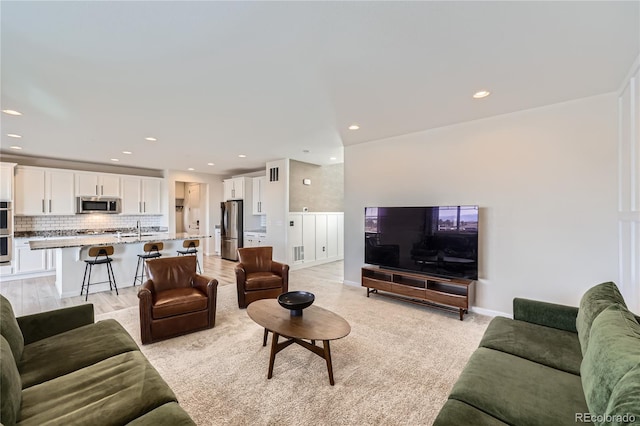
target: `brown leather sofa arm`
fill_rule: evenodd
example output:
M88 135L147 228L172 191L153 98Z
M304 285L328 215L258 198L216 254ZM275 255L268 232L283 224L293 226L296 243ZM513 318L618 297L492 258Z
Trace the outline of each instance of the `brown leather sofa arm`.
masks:
M215 318L217 302L217 291L218 283L217 279L210 278L200 275L196 274L192 281L192 286L200 290L206 294L210 305L209 314L208 319L209 327L215 327Z
M271 266L271 270L272 272L281 276L283 280L283 284L282 288L284 293L289 291L288 290L289 264L279 263L281 262L272 261Z
M152 341L151 328L152 316L153 296L154 288L152 280L148 280L143 284L138 292L140 321L141 339L143 344L151 343Z

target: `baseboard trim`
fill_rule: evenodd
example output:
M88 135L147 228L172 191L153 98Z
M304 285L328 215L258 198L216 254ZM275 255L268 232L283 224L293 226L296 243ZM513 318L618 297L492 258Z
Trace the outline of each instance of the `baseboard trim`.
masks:
M336 262L337 261L342 260L345 258L342 256L337 256L339 257L335 257L319 260L295 264L291 264L290 266L290 270L296 270L303 269L309 267L316 266L328 263Z
M509 318L513 318L512 314L510 314L494 310L473 306L472 306L470 310L472 312L482 315L490 316L492 317L501 316Z

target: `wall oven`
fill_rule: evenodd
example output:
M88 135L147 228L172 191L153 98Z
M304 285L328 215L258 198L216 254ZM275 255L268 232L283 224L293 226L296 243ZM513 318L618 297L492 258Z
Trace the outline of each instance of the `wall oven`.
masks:
M12 247L13 243L12 239L13 235L13 221L12 204L8 201L0 201L0 263L7 263L12 261Z

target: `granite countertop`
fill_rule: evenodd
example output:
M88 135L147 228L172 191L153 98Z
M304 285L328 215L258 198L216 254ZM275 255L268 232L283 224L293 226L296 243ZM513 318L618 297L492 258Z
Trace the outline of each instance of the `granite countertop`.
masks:
M130 228L115 228L93 229L80 229L58 230L32 231L22 231L14 232L14 238L40 238L73 237L79 237L99 235L117 235L118 232L122 234L137 234L137 229L129 227ZM168 227L142 227L140 231L144 234L149 233L168 233Z
M99 245L107 245L130 244L163 240L203 239L212 237L209 235L199 234L195 235L184 233L155 232L151 233L147 232L143 232L141 238L136 235L132 236L127 236L128 234L122 234L119 236L116 234L91 235L79 236L75 238L57 238L53 237L31 241L29 243L31 250L80 247Z

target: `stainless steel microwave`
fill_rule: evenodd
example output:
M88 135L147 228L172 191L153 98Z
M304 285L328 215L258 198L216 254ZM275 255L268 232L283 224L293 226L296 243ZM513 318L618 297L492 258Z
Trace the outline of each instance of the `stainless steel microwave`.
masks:
M77 197L76 208L76 213L80 214L97 213L116 214L121 213L121 199L113 197Z

